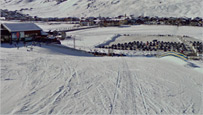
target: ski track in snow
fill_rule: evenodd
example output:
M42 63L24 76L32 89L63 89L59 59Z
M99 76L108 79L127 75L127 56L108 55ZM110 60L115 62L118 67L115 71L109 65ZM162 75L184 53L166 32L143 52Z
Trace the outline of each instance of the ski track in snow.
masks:
M37 58L39 63L34 63L37 61L31 61L32 63L31 71L38 69L38 64L43 65L44 70L36 74L41 77L37 80L33 80L36 82L30 82L30 75L27 69L27 74L22 85L26 87L33 84L28 94L20 100L17 103L19 110L15 109L14 108L13 113L20 114L24 113L53 114L59 113L63 114L67 112L71 114L92 113L115 114L152 114L148 111L156 111L153 113L160 113L164 111L166 113L180 113L175 108L168 104L164 102L160 103L155 100L151 99L152 97L146 94L147 87L144 87L141 77L136 74L136 71L132 71L128 64L127 58L118 58L117 63L118 61L119 65L112 65L116 68L108 72L114 73L115 77L111 76L101 76L100 81L89 81L90 85L86 88L82 82L81 69L82 69L78 64L82 62L82 61L73 64L64 59L63 64L59 63L60 64L55 63L54 66L50 58ZM46 93L38 97L37 95L45 91L53 82L59 82L59 84L53 87ZM56 68L59 67L55 72L52 77L46 75L50 68ZM183 112L187 113L190 109L194 109L194 105L192 102ZM51 79L46 83L42 83L45 76ZM109 63L105 66L109 69ZM58 81L57 79L62 79L62 81ZM72 102L71 106L68 102ZM19 70L19 77L21 73ZM110 85L113 88L109 88ZM196 110L190 110L194 112ZM64 111L67 109L68 111ZM66 103L62 102L65 101Z
M27 48L21 47L17 50L16 48L7 48L1 47L1 90L2 98L1 102L2 108L1 114L84 114L202 114L202 101L202 73L199 72L190 67L185 66L169 60L179 60L175 58L150 58L138 57L134 58L126 57L88 57L88 54L82 57L74 53L76 55L65 54L68 52L74 52L71 50L53 46L47 46L39 47L35 46L32 52L27 52ZM94 42L87 44L90 46L95 45L100 42L96 37ZM201 62L197 61L194 63L202 68ZM86 35L88 31L92 32L100 30L99 28L94 30L87 30ZM85 43L87 43L93 39L86 39ZM63 53L59 53L60 49L64 51ZM85 32L79 34L82 36ZM85 39L81 38L81 42ZM144 26L138 26L142 28ZM115 28L109 28L115 30Z
M146 103L145 98L143 94L142 88L140 83L137 79L136 75L135 74L134 78L136 82L136 83L138 86L137 85L139 92L139 93L142 98L143 105L146 113L148 115L149 113L148 112ZM126 61L124 59L124 65L123 63L124 67L122 68L126 68L126 73L128 73L128 75L129 79L128 79L130 82L130 84L133 85L132 81L133 81L131 77L132 74L131 73L129 70L129 68ZM132 87L133 87L134 86L132 86Z

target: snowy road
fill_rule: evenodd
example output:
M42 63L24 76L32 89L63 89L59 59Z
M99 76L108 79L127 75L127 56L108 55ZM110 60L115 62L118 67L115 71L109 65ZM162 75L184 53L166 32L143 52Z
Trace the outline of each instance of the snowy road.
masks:
M75 52L75 55L68 53L72 52L66 49L67 53L61 48L50 46L46 46L42 47L34 47L33 52L27 52L25 47L18 50L15 48L1 48L1 113L8 114L29 114L33 113L38 114L185 114L192 114L197 113L201 114L202 101L202 85L203 81L202 77L203 73L197 71L193 68L187 66L184 61L182 64L170 61L166 58L161 59L157 58L145 58L139 57L135 58L123 57L91 57L87 54L82 57ZM197 63L201 70L201 67L202 62ZM178 59L171 57L174 60L183 61Z

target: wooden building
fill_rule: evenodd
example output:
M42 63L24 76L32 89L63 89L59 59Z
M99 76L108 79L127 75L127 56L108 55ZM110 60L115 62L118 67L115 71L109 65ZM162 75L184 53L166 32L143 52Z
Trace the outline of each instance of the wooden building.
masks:
M2 23L1 26L1 42L6 42L19 41L23 40L22 41L32 40L41 36L43 32L42 29L35 24L33 23Z

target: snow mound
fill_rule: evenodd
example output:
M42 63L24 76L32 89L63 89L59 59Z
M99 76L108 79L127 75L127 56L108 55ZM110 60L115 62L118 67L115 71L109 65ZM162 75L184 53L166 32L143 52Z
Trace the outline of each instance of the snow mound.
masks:
M167 57L162 57L161 60L163 60L173 63L177 65L179 65L189 68L196 70L198 72L203 73L203 66L202 68L200 63L196 64L192 62L191 61L191 60L186 61L177 57L171 56L165 56Z
M163 60L166 60L174 63L180 65L186 65L187 63L187 62L179 58L172 56L168 56L160 58Z

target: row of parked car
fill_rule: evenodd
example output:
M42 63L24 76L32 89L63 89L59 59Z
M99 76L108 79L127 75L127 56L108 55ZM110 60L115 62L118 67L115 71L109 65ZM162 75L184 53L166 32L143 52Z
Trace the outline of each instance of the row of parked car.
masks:
M130 50L147 51L162 51L166 52L169 51L173 51L185 54L187 54L185 55L193 53L192 48L187 46L186 44L179 42L169 42L153 40L154 41L149 41L145 42L141 41L137 41L122 43L115 44L102 46L99 46L99 48L113 49L118 50ZM192 42L192 43L194 47L197 51L198 53L202 53L203 52L202 47L202 42L197 42L196 41Z

